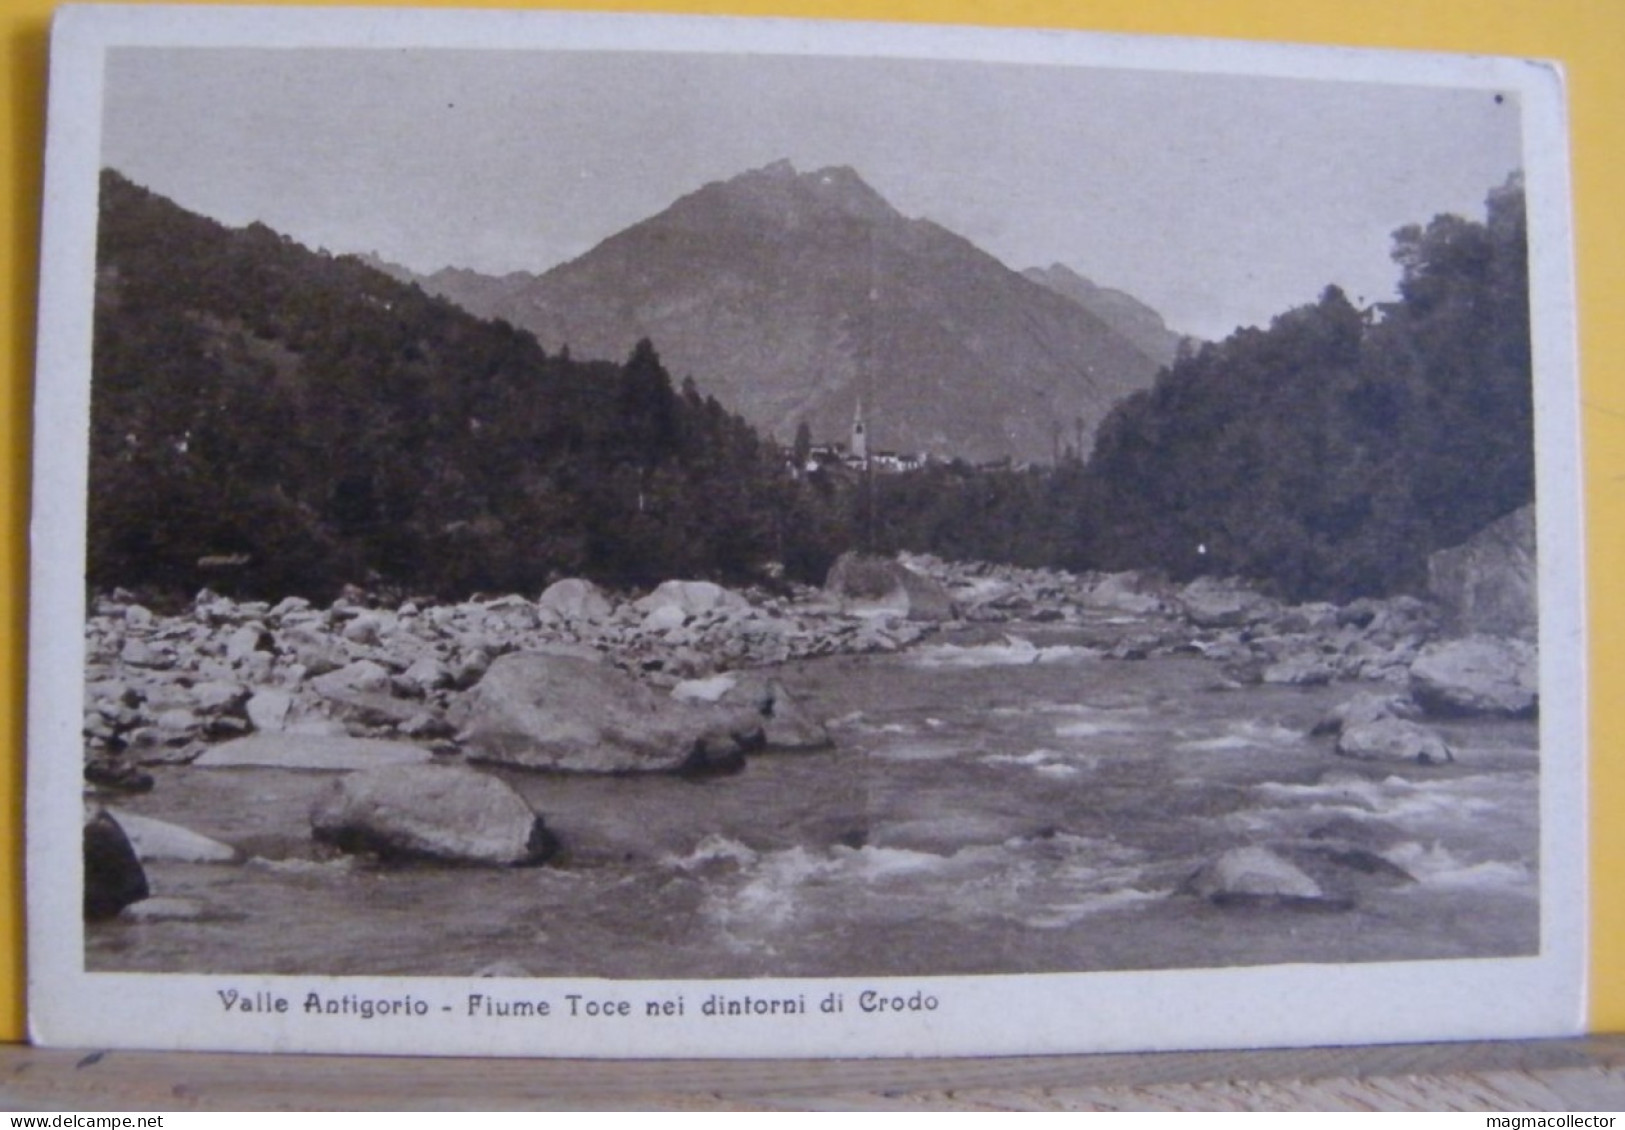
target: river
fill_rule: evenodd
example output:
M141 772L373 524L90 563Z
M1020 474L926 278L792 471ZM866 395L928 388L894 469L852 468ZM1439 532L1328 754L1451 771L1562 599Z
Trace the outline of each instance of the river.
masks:
M351 975L500 975L711 978L1123 970L1521 955L1539 950L1537 725L1522 720L1439 723L1458 760L1443 766L1373 765L1335 757L1328 739L1307 736L1316 719L1360 688L1238 685L1199 656L1108 660L1097 645L1105 627L1013 624L947 632L899 654L832 657L789 664L774 673L833 733L829 752L757 755L739 775L700 780L503 774L547 819L566 851L547 866L513 870L377 866L319 849L309 838L307 813L325 773L160 766L154 791L122 801L124 809L182 824L242 849L243 865L150 863L153 892L201 904L197 919L87 924L87 967L94 970ZM1261 844L1319 861L1334 899L1219 906L1182 891L1190 876L1227 849Z

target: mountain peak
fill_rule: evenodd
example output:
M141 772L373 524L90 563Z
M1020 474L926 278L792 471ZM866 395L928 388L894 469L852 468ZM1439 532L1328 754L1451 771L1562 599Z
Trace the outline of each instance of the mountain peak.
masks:
M730 207L792 222L813 218L835 216L875 221L900 218L900 214L850 166L827 166L810 172L800 173L788 159L781 159L770 164L706 186L688 199L721 199Z
M895 209L852 168L844 165L826 167L804 175L800 179L803 185L824 200L840 200L850 206L865 210L878 209L889 215L896 215Z

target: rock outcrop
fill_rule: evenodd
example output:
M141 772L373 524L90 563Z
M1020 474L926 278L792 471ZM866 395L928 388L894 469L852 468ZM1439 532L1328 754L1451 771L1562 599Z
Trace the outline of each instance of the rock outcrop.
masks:
M1428 558L1428 591L1444 610L1447 629L1459 635L1483 634L1515 637L1534 642L1538 635L1537 549L1535 511L1532 504L1506 515L1458 546L1436 552Z

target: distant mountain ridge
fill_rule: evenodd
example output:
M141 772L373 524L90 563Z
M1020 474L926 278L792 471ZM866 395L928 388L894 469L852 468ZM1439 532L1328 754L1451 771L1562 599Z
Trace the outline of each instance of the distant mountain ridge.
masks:
M1024 276L1074 300L1125 336L1158 365L1165 366L1174 360L1183 336L1169 328L1159 312L1128 293L1099 285L1063 264L1056 263L1047 268L1029 268L1021 272Z
M500 318L534 333L545 348L584 357L622 359L640 338L651 338L675 377L692 376L702 391L786 443L804 420L816 439L843 439L861 402L873 446L975 460L1049 461L1081 435L1086 449L1097 424L1120 399L1148 385L1163 361L1098 313L1044 281L1024 277L961 237L930 221L904 217L850 168L830 167L802 174L784 160L687 193L662 212L613 235L580 257L539 275L517 272L496 278L453 268L418 277L392 269L481 317Z

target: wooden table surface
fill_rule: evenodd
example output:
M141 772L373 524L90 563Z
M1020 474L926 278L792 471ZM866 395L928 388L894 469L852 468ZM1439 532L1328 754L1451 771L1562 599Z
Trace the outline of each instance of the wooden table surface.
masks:
M1356 1048L938 1060L734 1061L628 1061L453 1059L43 1050L0 1045L0 1109L19 1111L531 1109L832 1110L1312 1110L1625 1111L1625 1036L1581 1040L1380 1046Z

